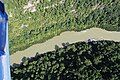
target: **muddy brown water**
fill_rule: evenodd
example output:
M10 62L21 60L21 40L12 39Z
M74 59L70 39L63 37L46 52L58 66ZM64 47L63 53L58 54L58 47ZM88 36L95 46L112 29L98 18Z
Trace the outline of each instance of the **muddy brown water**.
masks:
M58 36L56 36L51 39L50 39L43 43L40 43L33 45L30 47L22 51L18 51L10 56L10 60L11 64L16 63L20 63L22 58L25 56L26 57L34 57L37 51L38 52L40 53L38 54L42 54L49 51L53 51L55 47L55 45L57 45L61 47L63 46L60 44L68 42L71 43L69 44L81 41L88 41L86 40L93 38L91 39L98 40L107 40L120 41L120 32L111 31L107 31L99 28L90 28L92 29L88 29L83 31L78 32L72 31L67 31L62 33Z

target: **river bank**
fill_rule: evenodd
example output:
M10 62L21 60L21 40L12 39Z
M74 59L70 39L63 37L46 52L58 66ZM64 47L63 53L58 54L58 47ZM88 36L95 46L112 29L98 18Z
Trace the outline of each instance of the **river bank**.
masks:
M10 56L11 64L16 63L20 63L22 58L25 56L26 57L31 57L35 56L35 55L38 51L40 55L41 54L49 51L53 51L55 47L55 45L59 45L57 46L62 47L62 45L60 44L68 42L71 43L69 44L81 41L88 41L86 40L93 38L91 39L98 40L107 40L120 41L120 32L111 31L107 31L99 28L90 28L92 29L88 29L83 31L78 32L72 31L66 31L62 33L58 36L56 36L51 39L50 39L43 43L40 43L33 45L30 47L22 51L18 51Z

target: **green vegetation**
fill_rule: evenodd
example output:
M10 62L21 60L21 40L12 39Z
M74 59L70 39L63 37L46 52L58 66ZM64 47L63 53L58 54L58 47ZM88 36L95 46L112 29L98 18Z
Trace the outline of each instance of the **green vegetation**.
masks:
M38 3L34 3L38 1L37 0L33 0L34 8L35 6L36 10L35 12L31 12L28 10L23 9L24 6L27 5L29 0L5 0L6 9L7 9L9 16L9 34L10 42L9 40L10 46L10 52L11 54L19 50L23 50L32 45L41 42L43 42L59 34L64 31L71 30L79 31L91 28L91 27L95 27L102 28L107 30L116 31L120 31L119 19L120 13L120 0L40 0L40 2Z
M45 53L40 55L37 53L35 57L27 58L24 57L22 60L23 62L20 64L15 64L12 66L11 67L11 72L12 80L120 80L120 42L108 41L93 41L91 42L79 42L72 44L64 44L64 47L62 48L58 48L58 46L56 46L55 51Z

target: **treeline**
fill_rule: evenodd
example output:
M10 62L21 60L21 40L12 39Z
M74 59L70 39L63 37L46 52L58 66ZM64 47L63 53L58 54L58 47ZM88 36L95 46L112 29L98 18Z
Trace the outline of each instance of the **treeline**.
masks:
M11 67L11 72L12 80L119 80L120 78L120 42L108 41L94 41L90 42L79 42L72 44L67 44L69 43L63 44L63 48L59 48L56 44L55 49L57 50L50 52L48 52L44 54L36 54L35 57L27 58L25 57L23 58L21 63L19 64L13 64Z
M46 41L54 36L59 35L61 32L69 30L69 31L72 30L79 31L91 28L92 27L96 27L101 28L112 31L120 31L119 19L120 13L120 0L40 0L40 2L39 3L35 5L37 11L33 12L29 12L28 9L25 13L23 7L28 4L28 1L30 0L6 0L5 4L9 15L9 25L10 51L11 54L19 50L21 50L25 49L30 46L37 43ZM33 0L33 5L36 1L38 0Z

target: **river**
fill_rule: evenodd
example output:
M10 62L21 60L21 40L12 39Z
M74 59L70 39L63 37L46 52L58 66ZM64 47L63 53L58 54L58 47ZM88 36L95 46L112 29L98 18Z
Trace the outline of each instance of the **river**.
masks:
M78 32L72 31L66 31L62 33L58 36L56 36L51 39L50 39L43 43L40 43L33 45L30 47L22 51L18 51L10 56L10 60L11 64L16 63L20 63L22 58L25 56L26 57L34 57L37 51L38 53L39 51L39 55L40 54L50 51L53 51L55 47L55 45L59 45L57 46L62 47L62 45L60 44L68 42L71 43L69 44L81 41L88 41L86 40L93 38L91 39L98 40L109 40L118 41L116 42L120 41L120 32L111 31L107 31L103 29L97 28L90 28L92 29L88 29L83 31Z

